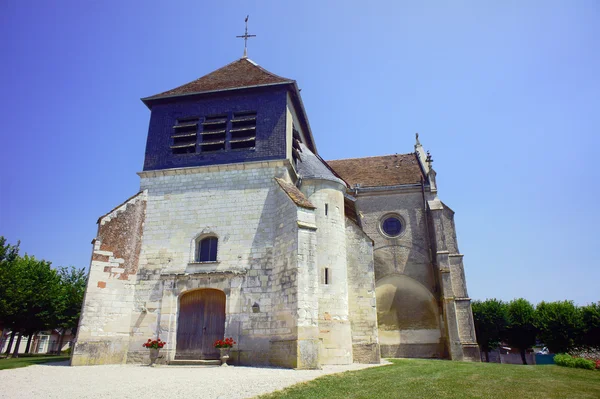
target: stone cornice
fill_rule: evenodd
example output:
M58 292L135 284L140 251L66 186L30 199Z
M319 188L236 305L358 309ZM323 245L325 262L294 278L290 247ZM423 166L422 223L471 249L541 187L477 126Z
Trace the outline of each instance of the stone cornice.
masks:
M296 175L288 159L281 159L279 160L256 161L227 164L210 165L191 167L166 169L136 172L142 178L148 178L179 175L186 175L202 173L209 173L229 171L249 170L263 168L268 168L287 167L293 175Z

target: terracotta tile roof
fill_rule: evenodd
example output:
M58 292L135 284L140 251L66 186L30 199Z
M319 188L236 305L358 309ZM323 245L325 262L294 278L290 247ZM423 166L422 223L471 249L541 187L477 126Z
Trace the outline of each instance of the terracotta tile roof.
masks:
M274 178L277 182L284 191L292 200L295 204L301 207L309 209L317 209L304 195L294 184L286 182L285 180L278 178Z
M266 70L247 58L241 58L198 79L168 91L145 98L144 100L152 99L169 96L173 96L204 92L239 88L280 83L293 83L293 80L281 77Z
M413 152L408 154L401 154L371 157L347 159L327 161L328 165L337 173L352 187L357 184L363 187L371 187L390 186L407 184L420 183L423 176L417 157Z

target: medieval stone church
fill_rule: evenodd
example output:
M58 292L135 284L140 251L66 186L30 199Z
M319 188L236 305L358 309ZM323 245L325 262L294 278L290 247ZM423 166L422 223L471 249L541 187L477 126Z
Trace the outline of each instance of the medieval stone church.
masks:
M378 363L381 357L413 357L479 360L461 254L458 249L452 210L439 199L431 160L417 139L413 153L326 161L319 154L296 82L271 73L244 57L183 86L142 99L151 112L140 192L99 218L83 308L71 365L147 362L148 352L142 345L147 339L159 337L168 343L161 351L163 362L172 363L180 359L215 359L218 355L212 344L217 339L233 337L236 342L230 359L233 364L312 368L327 364Z

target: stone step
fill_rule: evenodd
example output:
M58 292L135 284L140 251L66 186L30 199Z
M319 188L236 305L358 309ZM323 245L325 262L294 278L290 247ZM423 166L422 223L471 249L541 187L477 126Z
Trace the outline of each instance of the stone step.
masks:
M189 366L220 366L222 361L218 360L192 360L182 359L178 359L176 360L172 360L167 364L171 365L176 366L182 365Z

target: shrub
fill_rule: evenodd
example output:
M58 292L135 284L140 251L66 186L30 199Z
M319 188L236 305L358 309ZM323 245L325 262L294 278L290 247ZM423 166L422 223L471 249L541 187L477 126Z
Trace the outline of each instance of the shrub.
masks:
M569 351L568 354L575 358L583 358L592 361L596 364L596 368L600 370L600 349L596 348L587 348L579 348Z
M593 361L582 358L575 358L567 354L558 354L554 356L554 361L557 365L565 367L576 368L580 368L585 369L594 370L596 365Z

